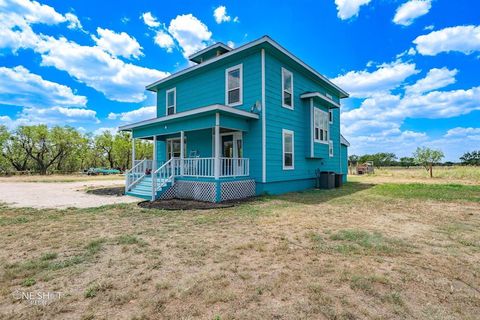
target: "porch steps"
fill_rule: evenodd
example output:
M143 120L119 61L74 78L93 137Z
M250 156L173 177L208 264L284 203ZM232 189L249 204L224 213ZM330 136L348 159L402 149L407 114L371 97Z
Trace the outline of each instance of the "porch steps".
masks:
M152 178L150 177L144 177L140 182L133 187L130 191L126 192L127 195L133 196L144 199L149 200L151 199L152 195ZM167 181L166 185L164 185L158 192L157 190L156 198L157 198L162 194L171 186L171 182ZM161 184L161 179L157 179L157 186Z

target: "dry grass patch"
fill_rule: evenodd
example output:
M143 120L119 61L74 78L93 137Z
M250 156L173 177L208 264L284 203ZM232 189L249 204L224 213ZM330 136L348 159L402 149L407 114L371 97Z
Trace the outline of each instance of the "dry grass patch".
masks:
M478 231L480 227L480 203L466 199L404 198L376 192L377 185L357 182L349 184L341 190L304 192L275 197L264 197L237 207L211 210L170 211L141 208L133 204L118 205L87 209L43 210L0 208L2 250L0 254L0 319L60 318L65 319L332 319L401 319L450 318L475 319L480 309L480 257ZM15 298L12 294L15 290L36 292L59 291L63 296L44 307L36 307Z

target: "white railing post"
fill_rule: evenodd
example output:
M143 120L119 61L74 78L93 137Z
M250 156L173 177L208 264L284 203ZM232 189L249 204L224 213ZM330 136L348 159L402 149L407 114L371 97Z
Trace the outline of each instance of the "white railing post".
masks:
M220 175L220 124L220 117L219 113L216 113L215 137L215 150L214 169L215 173L214 174L216 180L218 180Z
M181 147L180 154L180 175L183 176L184 174L184 165L185 167L184 158L184 131L181 131L180 134L180 149Z
M152 200L150 201L154 201L156 197L156 193L157 187L156 189L157 181L156 175L157 155L157 139L156 135L154 136L153 137L153 157L151 174L152 182Z
M132 136L132 140L131 138L132 144L132 164L131 168L133 168L135 165L135 139L133 137L133 133Z

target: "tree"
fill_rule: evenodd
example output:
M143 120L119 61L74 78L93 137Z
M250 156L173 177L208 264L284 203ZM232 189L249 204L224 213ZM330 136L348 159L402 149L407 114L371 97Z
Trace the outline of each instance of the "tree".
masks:
M103 133L95 137L95 144L98 149L102 151L103 155L106 159L108 162L110 168L114 168L115 166L114 153L114 138L111 132L109 131L104 131Z
M405 167L409 167L415 165L415 159L411 157L404 157L400 158L400 166Z
M7 128L3 126L2 133L2 139L1 153L6 170L8 168L6 163L9 163L11 167L17 171L27 171L30 157L26 153L23 147L21 142L15 134L12 134L5 129Z
M16 130L15 135L27 156L31 158L40 174L44 175L56 163L60 162L68 156L76 146L75 142L79 139L79 135L78 131L70 127L59 127L57 126L50 129L45 125L37 125L35 126L21 126Z
M480 165L480 150L477 151L467 152L459 159L462 161L462 164L471 165Z
M436 164L441 161L444 157L444 156L443 152L439 150L435 150L425 147L418 147L414 153L413 154L416 163L425 167L426 170L430 172L430 176L432 179L433 175L433 165Z
M113 145L113 151L112 151L115 161L116 166L121 168L123 170L130 167L131 155L132 149L131 142L130 133L124 132L119 132L114 136Z

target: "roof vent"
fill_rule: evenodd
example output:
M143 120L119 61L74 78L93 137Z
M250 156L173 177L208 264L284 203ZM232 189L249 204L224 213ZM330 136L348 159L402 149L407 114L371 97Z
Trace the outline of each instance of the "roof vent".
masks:
M233 49L228 46L220 42L217 43L199 51L193 55L189 56L189 60L196 63L201 63L221 55L231 51Z

